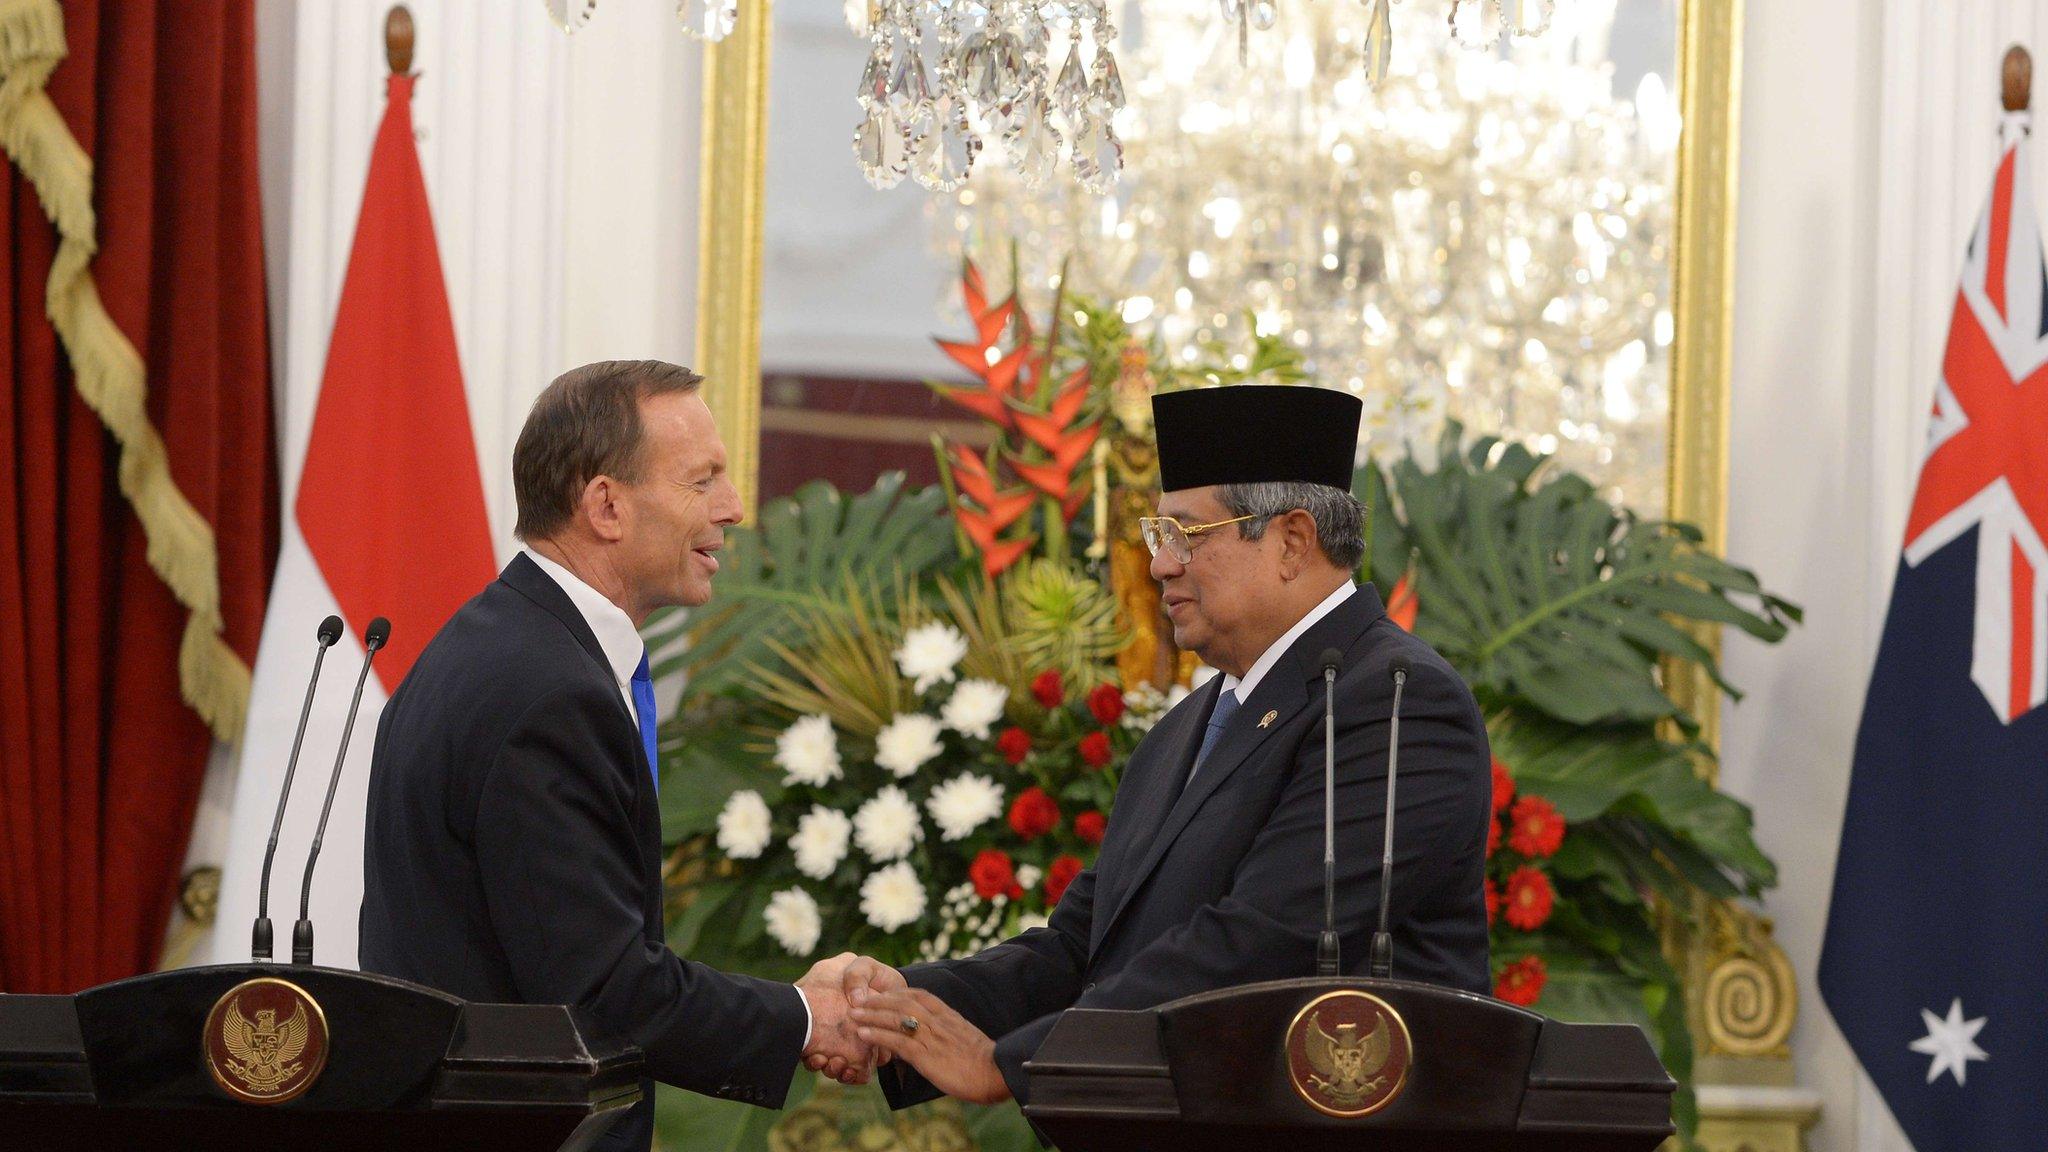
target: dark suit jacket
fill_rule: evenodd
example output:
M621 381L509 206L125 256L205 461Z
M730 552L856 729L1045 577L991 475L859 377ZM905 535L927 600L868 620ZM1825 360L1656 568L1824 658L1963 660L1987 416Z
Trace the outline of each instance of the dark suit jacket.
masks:
M1137 1009L1240 983L1312 975L1323 915L1324 695L1318 656L1332 646L1345 653L1336 691L1337 914L1344 971L1363 975L1378 911L1394 656L1405 655L1412 664L1402 705L1395 867L1390 924L1396 977L1483 993L1491 991L1483 875L1491 795L1490 754L1481 716L1465 683L1433 650L1388 620L1376 591L1368 584L1304 632L1243 702L1200 771L1182 791L1223 678L1219 676L1168 712L1132 753L1095 867L1075 878L1044 927L967 958L906 968L909 983L934 993L996 1040L996 1061L1019 1103L1029 1100L1023 1066L1067 1007ZM892 1105L901 1108L937 1094L907 1063L895 1062L879 1075Z
M679 958L664 945L658 806L638 731L598 642L565 591L523 554L440 629L386 706L379 725L368 795L360 953L363 969L416 981L477 1002L568 1003L644 1052L650 1077L697 1092L772 1107L780 1106L801 1055L808 1017L797 991L786 985L721 973ZM608 1132L598 1147L648 1149L652 1132L652 1083L640 1104Z

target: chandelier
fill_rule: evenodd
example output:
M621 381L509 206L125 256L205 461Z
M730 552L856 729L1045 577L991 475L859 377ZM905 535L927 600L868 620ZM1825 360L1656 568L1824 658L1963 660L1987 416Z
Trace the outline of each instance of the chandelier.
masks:
M721 42L733 31L737 21L739 0L674 0L678 22L691 37L706 42ZM594 14L599 0L542 0L550 19L566 33L573 33L586 25Z
M1516 38L1487 53L1453 50L1476 39L1470 29L1437 20L1404 23L1400 58L1376 88L1360 64L1372 45L1350 6L1296 0L1238 0L1253 16L1223 21L1185 0L1135 0L1130 106L1115 119L1126 148L1127 176L1112 197L1031 190L1005 172L982 170L937 206L936 244L993 270L1010 269L1013 249L1025 298L1042 309L1065 261L1071 288L1117 301L1133 332L1189 363L1220 339L1239 347L1252 332L1292 343L1316 382L1365 397L1374 447L1429 446L1446 419L1533 444L1633 500L1662 505L1669 368L1671 197L1679 117L1662 80L1647 74L1630 99L1617 98L1607 49L1618 0L1573 0L1544 40Z
M849 23L868 34L872 46L857 93L863 116L854 132L853 151L866 180L879 190L896 186L908 174L927 189L951 193L965 182L990 141L999 141L1009 172L1027 189L1042 187L1064 155L1077 184L1098 196L1114 186L1123 168L1122 144L1112 122L1127 101L1112 45L1116 32L1107 0L874 0L872 5L853 0L846 6ZM1059 67L1054 71L1055 51L1063 44Z

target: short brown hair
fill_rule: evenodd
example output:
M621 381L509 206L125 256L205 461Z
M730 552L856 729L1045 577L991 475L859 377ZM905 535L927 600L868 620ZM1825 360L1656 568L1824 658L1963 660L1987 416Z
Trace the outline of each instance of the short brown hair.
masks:
M695 392L704 378L684 367L658 360L616 360L587 364L559 375L537 398L518 437L512 459L517 512L516 535L523 540L546 539L560 531L572 518L585 485L596 475L609 475L627 483L636 482L641 465L642 428L639 411L642 401L661 394Z

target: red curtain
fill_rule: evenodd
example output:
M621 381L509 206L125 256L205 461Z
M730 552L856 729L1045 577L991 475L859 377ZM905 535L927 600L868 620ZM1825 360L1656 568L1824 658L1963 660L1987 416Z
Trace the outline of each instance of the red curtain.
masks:
M188 614L146 562L143 528L116 483L119 448L75 391L63 350L44 313L44 290L58 239L34 191L11 164L0 209L11 240L0 288L0 452L0 992L65 992L153 969L175 894L212 736L181 696L177 651ZM275 551L278 516L259 211L253 0L65 0L67 55L46 90L94 164L100 252L92 271L107 310L146 361L150 418L167 443L174 482L215 529L227 640L252 665Z

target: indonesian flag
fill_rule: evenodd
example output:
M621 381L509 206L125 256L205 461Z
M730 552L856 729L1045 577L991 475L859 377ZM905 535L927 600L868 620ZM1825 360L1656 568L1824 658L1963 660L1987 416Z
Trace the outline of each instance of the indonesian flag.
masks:
M329 613L341 614L347 629L324 662L269 886L276 958L288 959L302 875L362 659L364 630L377 615L391 620L391 639L376 658L351 735L311 897L317 964L356 967L365 798L374 733L384 703L442 623L495 576L495 556L431 212L415 146L410 103L414 77L391 76L306 449L300 461L282 461L284 476L298 475L259 651L225 858L213 961L246 961L264 853L315 655L317 626Z

